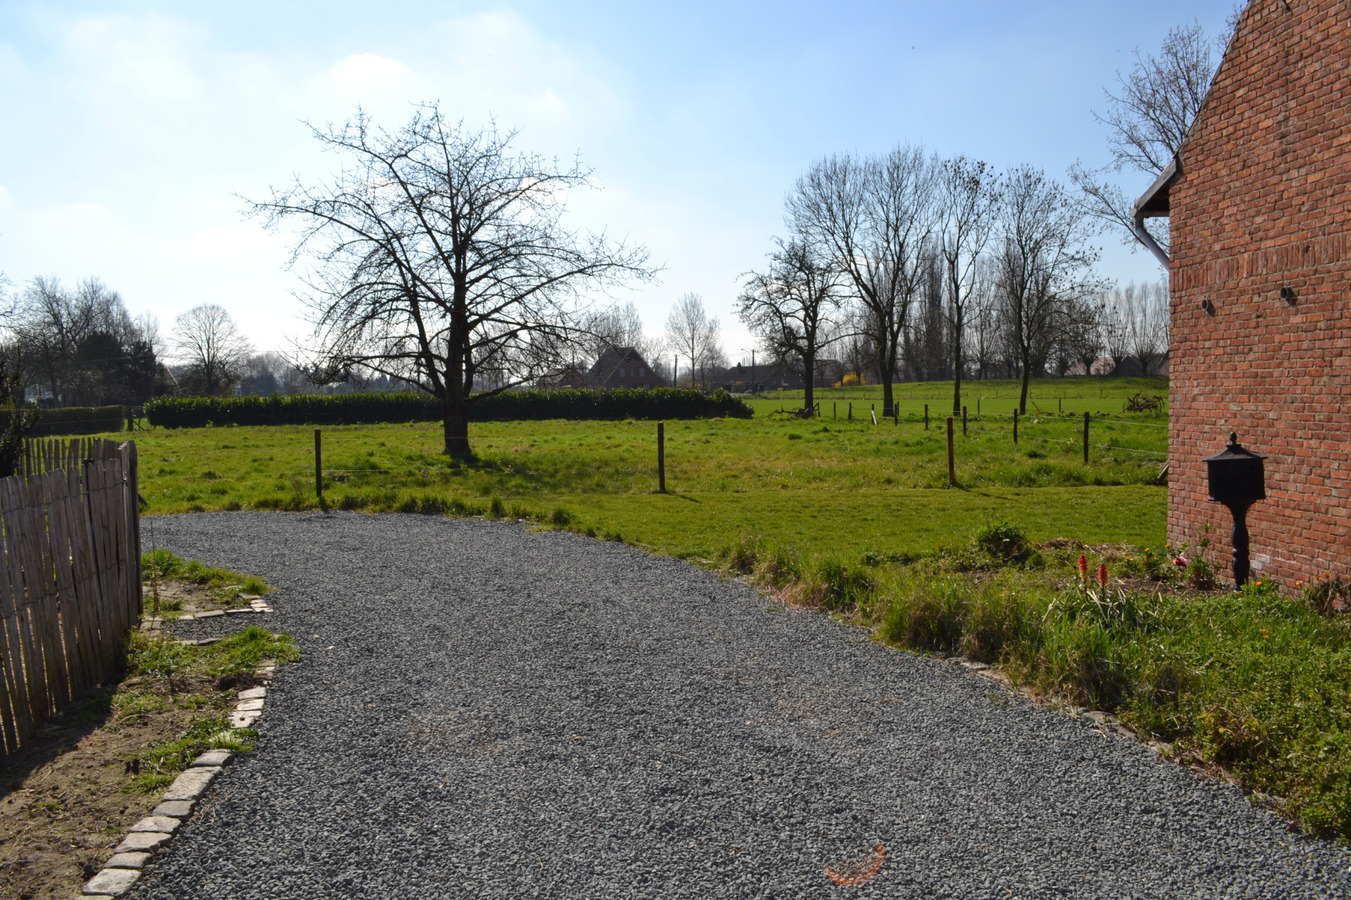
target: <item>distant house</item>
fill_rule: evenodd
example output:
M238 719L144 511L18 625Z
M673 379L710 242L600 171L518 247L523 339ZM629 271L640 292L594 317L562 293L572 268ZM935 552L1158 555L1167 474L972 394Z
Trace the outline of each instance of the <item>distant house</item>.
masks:
M536 386L541 390L586 387L586 371L578 365L571 364L549 372L541 376L538 380Z
M1195 544L1210 526L1213 562L1225 564L1231 521L1226 509L1208 500L1206 455L1222 450L1232 430L1244 446L1266 454L1266 499L1255 504L1248 516L1254 577L1271 577L1288 587L1318 575L1351 577L1351 257L1351 21L1345 0L1247 3L1202 107L1178 155L1134 207L1138 234L1146 217L1169 216L1171 253L1150 247L1169 267L1171 292L1169 542Z
M757 392L783 390L800 390L804 388L804 375L800 368L776 363L751 366L740 363L723 371L717 381L719 385L734 392ZM843 378L843 366L838 360L818 360L814 368L814 387L829 387Z
M585 379L586 386L597 389L624 388L641 388L645 389L667 387L667 381L657 374L637 350L631 347L612 347L606 349L587 373Z

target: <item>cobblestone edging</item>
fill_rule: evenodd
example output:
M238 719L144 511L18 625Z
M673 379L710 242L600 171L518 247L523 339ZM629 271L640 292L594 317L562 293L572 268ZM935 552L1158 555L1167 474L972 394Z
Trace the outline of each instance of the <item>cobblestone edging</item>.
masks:
M167 845L182 823L190 816L198 801L235 754L227 750L210 750L201 754L170 786L150 815L136 822L100 871L84 885L81 895L85 897L117 897L128 891L137 881L153 856ZM262 715L265 703L266 691L275 673L275 666L263 666L257 673L264 685L239 691L235 709L228 718L231 729L252 727ZM263 613L272 611L264 601L254 599L248 612ZM224 615L220 611L196 616L203 618Z

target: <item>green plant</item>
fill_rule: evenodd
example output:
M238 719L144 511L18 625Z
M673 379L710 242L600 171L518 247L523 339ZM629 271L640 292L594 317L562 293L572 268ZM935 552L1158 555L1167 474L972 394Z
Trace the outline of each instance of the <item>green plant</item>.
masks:
M1026 535L1021 529L1006 522L997 522L992 524L987 524L974 535L974 542L977 549L995 559L1008 563L1023 563L1032 555L1032 547Z

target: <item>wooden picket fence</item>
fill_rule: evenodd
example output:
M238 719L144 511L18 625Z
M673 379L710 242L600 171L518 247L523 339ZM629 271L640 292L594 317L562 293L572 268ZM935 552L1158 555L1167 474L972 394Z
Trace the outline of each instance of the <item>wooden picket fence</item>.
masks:
M13 754L45 719L63 709L91 687L109 682L116 673L119 657L142 611L136 445L97 439L27 441L21 475L0 480L0 686L0 755Z

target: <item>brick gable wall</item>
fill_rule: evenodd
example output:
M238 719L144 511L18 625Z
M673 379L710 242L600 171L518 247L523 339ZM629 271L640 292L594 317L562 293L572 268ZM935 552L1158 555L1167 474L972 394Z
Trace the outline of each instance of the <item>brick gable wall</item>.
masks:
M1255 505L1249 514L1255 577L1272 576L1285 586L1321 574L1351 577L1351 2L1254 0L1246 10L1181 157L1182 173L1170 188L1172 250L1170 474L1168 532L1170 543L1196 542L1205 524L1213 525L1214 557L1228 573L1231 519L1224 508L1207 500L1206 469L1201 457L1222 449L1231 430L1247 448L1267 453L1267 499ZM1279 298L1282 287L1296 292L1293 307Z

